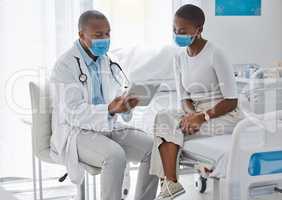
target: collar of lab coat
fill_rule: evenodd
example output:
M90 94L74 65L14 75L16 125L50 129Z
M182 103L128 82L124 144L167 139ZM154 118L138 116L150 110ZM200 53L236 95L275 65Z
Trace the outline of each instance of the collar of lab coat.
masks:
M102 78L102 84L104 95L105 101L108 102L113 98L111 94L114 91L111 91L115 88L113 87L114 83L114 80L110 79L109 78L108 74L111 73L110 70L109 58L106 56L102 56L99 60L101 67L101 71L105 73L103 73L101 74ZM76 42L74 42L73 46L70 51L70 55L74 58L73 62L75 62L75 65L77 69L77 72L80 73L77 62L74 57L78 57L79 58L82 72L87 75L87 83L86 85L88 89L89 99L89 101L91 101L92 91L92 84L91 77L89 73L89 71L84 61L83 62L83 57L80 52L76 44Z
M79 49L81 56L82 54L83 59L87 66L89 66L93 63L94 63L98 64L99 60L104 56L100 57L102 56L96 57L95 55L95 60L88 55L86 51L81 44L80 40L78 38L77 41L75 43L76 47Z

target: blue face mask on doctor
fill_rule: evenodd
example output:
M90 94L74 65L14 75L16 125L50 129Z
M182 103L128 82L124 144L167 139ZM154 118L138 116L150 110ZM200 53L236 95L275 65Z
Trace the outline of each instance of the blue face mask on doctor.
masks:
M185 34L175 34L174 32L174 40L177 45L181 47L184 47L192 45L193 41L194 43L194 38L193 36L189 36Z
M91 44L91 45L90 49L92 53L96 56L101 56L105 55L108 51L110 46L110 39L108 38L104 39L92 39Z

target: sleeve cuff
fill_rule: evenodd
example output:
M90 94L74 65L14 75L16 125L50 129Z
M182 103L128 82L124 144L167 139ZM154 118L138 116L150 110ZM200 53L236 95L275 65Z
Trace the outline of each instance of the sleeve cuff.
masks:
M130 111L123 113L121 113L121 115L122 119L126 122L130 121L132 118L132 112L130 109Z

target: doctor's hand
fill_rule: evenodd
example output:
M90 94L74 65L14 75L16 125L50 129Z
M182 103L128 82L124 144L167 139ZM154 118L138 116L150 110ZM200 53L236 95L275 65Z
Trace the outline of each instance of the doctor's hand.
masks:
M204 114L202 113L191 113L184 116L183 117L180 122L180 127L183 133L187 134L192 135L199 131L199 130L201 126L205 121Z
M136 97L125 97L126 99L125 98L126 103L129 108L129 109L133 109L134 108L138 105L139 101L140 100Z
M117 97L109 104L108 109L110 114L113 115L117 113L122 113L127 112L136 106L138 106L137 105L139 101L137 98L122 96L118 96L120 97Z

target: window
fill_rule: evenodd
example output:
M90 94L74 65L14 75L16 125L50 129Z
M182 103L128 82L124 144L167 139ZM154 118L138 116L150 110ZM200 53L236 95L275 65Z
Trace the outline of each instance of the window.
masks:
M95 0L93 8L101 11L106 14L110 21L112 29L112 47L117 48L139 44L144 45L153 45L158 46L168 44L171 42L172 32L172 0L153 0L155 1L147 0L142 1L138 0Z

